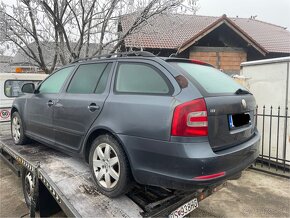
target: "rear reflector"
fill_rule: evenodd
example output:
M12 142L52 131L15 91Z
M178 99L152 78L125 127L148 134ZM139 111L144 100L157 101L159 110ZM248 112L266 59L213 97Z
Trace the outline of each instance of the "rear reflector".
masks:
M174 136L187 136L192 137L203 136L207 136L208 134L208 121L206 105L205 100L202 98L181 104L176 107L174 111L171 130L171 135Z
M200 176L192 178L194 179L192 180L200 180L200 181L204 180L208 180L218 178L224 176L225 176L225 172L222 172L214 174Z

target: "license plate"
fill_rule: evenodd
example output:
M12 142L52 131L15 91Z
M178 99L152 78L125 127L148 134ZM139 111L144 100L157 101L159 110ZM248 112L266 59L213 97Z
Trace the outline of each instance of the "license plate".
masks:
M235 127L233 123L233 116L232 115L228 115L228 120L230 129L234 128Z
M174 211L169 215L169 218L181 218L185 216L194 210L198 207L198 203L197 198L194 199L186 203Z

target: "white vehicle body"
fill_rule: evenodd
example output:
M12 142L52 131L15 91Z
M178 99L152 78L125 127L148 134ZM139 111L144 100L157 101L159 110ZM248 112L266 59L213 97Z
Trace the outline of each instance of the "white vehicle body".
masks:
M37 83L41 81L47 77L47 75L45 74L17 73L0 73L0 131L3 135L5 131L9 130L10 114L11 107L14 99L17 97L21 94L21 88L23 84L29 82L33 82Z

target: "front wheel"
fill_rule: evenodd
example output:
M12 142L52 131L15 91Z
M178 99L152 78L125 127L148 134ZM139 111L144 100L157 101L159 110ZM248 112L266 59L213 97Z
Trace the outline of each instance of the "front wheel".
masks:
M102 135L94 140L90 151L89 162L91 171L95 182L99 191L103 194L109 197L116 197L120 195L124 194L128 192L132 186L132 178L130 169L128 161L125 153L118 142L110 135Z
M28 139L25 135L24 132L23 124L20 116L18 112L14 112L12 115L11 124L11 132L13 140L16 145L23 145L27 143Z

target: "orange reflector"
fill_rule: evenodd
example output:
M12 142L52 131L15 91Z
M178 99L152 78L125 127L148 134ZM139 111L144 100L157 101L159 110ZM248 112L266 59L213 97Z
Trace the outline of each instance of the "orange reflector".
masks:
M23 68L19 68L19 67L15 69L15 72L18 73L22 73L23 72Z

